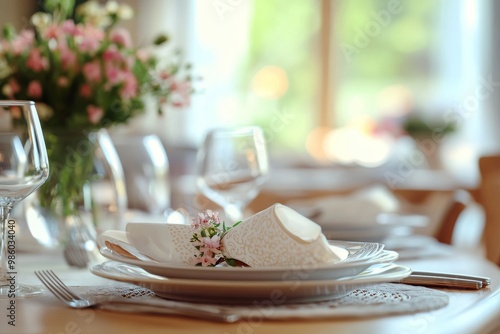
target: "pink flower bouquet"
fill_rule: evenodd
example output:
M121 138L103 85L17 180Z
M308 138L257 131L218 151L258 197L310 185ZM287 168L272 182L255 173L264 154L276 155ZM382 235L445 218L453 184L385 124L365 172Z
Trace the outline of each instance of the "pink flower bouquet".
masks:
M44 129L96 129L126 122L144 109L143 97L149 95L156 97L161 106L167 104L177 107L188 105L192 91L191 78L189 74L189 65L183 65L177 60L169 64L161 65L157 58L150 54L150 50L134 48L128 31L118 26L120 20L130 18L133 14L130 7L110 0L104 6L95 1L85 2L74 10L74 0L46 0L45 5L46 12L35 13L31 19L33 29L24 29L18 32L10 25L5 26L0 41L0 99L34 100ZM156 39L155 44L160 44L166 41L166 37ZM69 18L73 11L75 19Z
M96 131L129 121L133 117L144 111L146 96L157 98L159 110L165 105L180 107L188 105L192 91L190 66L181 63L177 54L171 63L163 64L152 54L153 50L134 48L128 31L118 25L121 20L130 18L133 14L131 7L109 0L104 6L96 1L87 1L75 8L75 0L44 0L44 12L36 12L31 18L32 27L17 31L10 25L4 26L0 40L0 99L14 99L35 101L45 138L51 169L49 180L38 190L40 205L63 217L74 215L82 208L90 208L94 201L87 203L84 191L94 176L94 153L97 146ZM23 114L12 112L9 120L14 124ZM166 42L167 38L161 35L152 45L159 45Z

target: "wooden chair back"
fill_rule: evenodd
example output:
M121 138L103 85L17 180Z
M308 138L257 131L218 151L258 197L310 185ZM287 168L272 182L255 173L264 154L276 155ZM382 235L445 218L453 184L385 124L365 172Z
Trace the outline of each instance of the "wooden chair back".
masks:
M460 216L469 204L471 200L470 194L464 190L451 190L447 191L433 190L428 190L425 192L419 191L418 199L414 200L417 196L413 196L409 190L406 190L402 199L406 204L406 211L422 214L428 217L429 222L426 226L414 228L416 233L435 237L440 243L453 244L453 236L456 224Z
M479 159L479 169L481 177L479 199L485 213L485 223L483 235L483 242L487 258L500 266L500 155L493 155L491 156L484 156Z
M470 198L469 194L464 190L457 190L453 195L446 209L442 218L439 226L435 235L436 239L440 242L447 244L452 244L453 238L453 233L457 222L460 215L466 208Z

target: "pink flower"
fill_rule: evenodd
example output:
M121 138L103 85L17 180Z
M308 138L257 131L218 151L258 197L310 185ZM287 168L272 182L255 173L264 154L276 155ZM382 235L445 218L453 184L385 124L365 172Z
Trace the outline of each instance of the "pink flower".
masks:
M191 225L193 229L199 229L201 226L201 222L203 221L203 217L204 217L202 213L198 213L198 216L192 219L192 221Z
M87 113L91 124L97 124L102 118L104 114L102 109L93 105L89 105L88 107L87 105Z
M131 38L129 32L125 29L120 27L111 31L110 36L110 41L122 47L128 48L131 47L132 43Z
M178 107L184 107L190 105L190 95L192 92L192 87L190 81L183 81L185 82L172 83L170 87L172 91L171 92L171 102L173 106Z
M162 70L159 74L159 78L164 81L168 80L171 76L170 72L166 70Z
M54 24L51 24L43 31L42 36L46 39L59 39L61 35L62 31L60 29L58 25L53 23Z
M219 254L221 253L220 246L221 248L220 237L217 235L215 235L210 238L211 237L206 237L201 239L200 252L201 252L205 253L210 252L214 254Z
M33 80L28 84L27 91L28 96L32 97L36 99L41 97L42 95L42 87L39 81L35 80Z
M84 34L84 27L80 24L76 25L75 24L72 32L71 35L75 37L82 37ZM81 42L81 39L76 39L80 42Z
M80 88L80 95L87 98L91 96L92 91L90 86L86 84L83 84Z
M105 70L106 80L107 80L109 85L114 85L118 84L122 81L123 75L123 73L118 67L110 65L107 65Z
M216 224L220 223L219 212L210 210L206 210L206 215L205 213L206 218L210 220L214 223Z
M33 44L35 37L34 32L30 30L23 30L19 35L19 36L12 41L12 52L16 55L20 54L21 53L26 50L29 50Z
M111 46L105 50L103 54L103 58L107 63L116 62L121 62L123 59L123 57L119 50L114 46Z
M137 96L138 90L138 85L137 80L134 75L130 72L126 72L123 77L123 86L120 93L121 93L121 97L125 99L129 99Z
M200 227L205 228L210 227L214 227L215 225L220 223L219 214L218 212L210 210L206 210L206 212L204 213L198 213L198 216L192 220L192 225L195 229Z
M72 51L72 50L65 46L61 46L59 49L60 53L62 69L63 68L64 70L73 69L74 72L78 69L76 67L77 63L77 57L76 53Z
M39 48L35 48L30 51L26 65L29 68L36 72L39 72L48 68L48 61L46 58L42 56L41 50Z
M82 70L85 77L89 82L99 82L101 79L101 69L100 64L97 60L92 62L84 64Z
M104 39L105 35L103 31L97 28L90 25L84 25L81 30L79 28L78 33L81 33L81 37L79 47L81 51L86 52L93 53L99 48L100 42Z
M64 33L72 35L76 35L78 32L74 23L72 20L65 20L61 25L61 29Z
M217 259L214 257L208 255L204 255L197 258L198 261L197 262L201 264L204 267L211 266L215 266Z
M80 45L80 50L84 52L88 52L91 53L95 52L98 48L99 47L99 43L98 41L88 37L85 37L81 40Z
M16 93L20 92L21 88L16 79L12 78L9 82L10 87L11 87L13 95L14 94L18 94Z
M67 87L69 83L69 81L67 77L59 77L57 80L57 82L58 86L63 87Z

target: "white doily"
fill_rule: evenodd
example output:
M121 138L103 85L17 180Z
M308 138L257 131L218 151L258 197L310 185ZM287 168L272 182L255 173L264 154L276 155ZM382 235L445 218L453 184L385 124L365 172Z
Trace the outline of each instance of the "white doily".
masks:
M346 296L328 301L299 304L274 305L270 303L258 302L248 306L233 305L224 307L247 318L255 319L324 318L371 317L378 316L424 312L442 308L448 304L448 297L443 291L417 286L389 283L383 283L366 288L354 290ZM156 298L151 290L129 284L108 287L78 287L78 292L83 296L102 296L104 300L107 297L140 298Z
M368 317L401 314L407 314L430 311L444 307L448 304L448 297L444 292L423 287L400 284L384 283L361 289L354 290L346 296L328 301L304 304L295 304L256 309L254 307L253 312L261 312L263 318L270 319L299 318L311 318ZM240 308L245 312L251 311L249 308Z
M154 292L148 289L140 287L130 284L121 284L113 286L91 287L75 287L76 292L77 292L83 297L103 297L103 299L106 297L138 298L150 298L155 296Z

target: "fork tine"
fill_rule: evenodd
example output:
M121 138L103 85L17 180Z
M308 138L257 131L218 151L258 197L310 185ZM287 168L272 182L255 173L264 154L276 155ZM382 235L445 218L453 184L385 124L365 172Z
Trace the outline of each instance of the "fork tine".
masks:
M35 271L35 274L40 280L56 297L64 302L68 302L67 296L64 296L66 295L60 293L60 292L53 284L45 275L45 272L41 271Z
M66 284L62 282L58 276L51 270L47 270L47 273L53 280L57 285L58 286L70 296L74 299L81 299L81 297L76 294L68 288Z
M81 297L72 292L55 274L52 270L43 270L35 273L39 278L47 287L52 292L61 299L65 301L71 301L75 299L81 299Z

